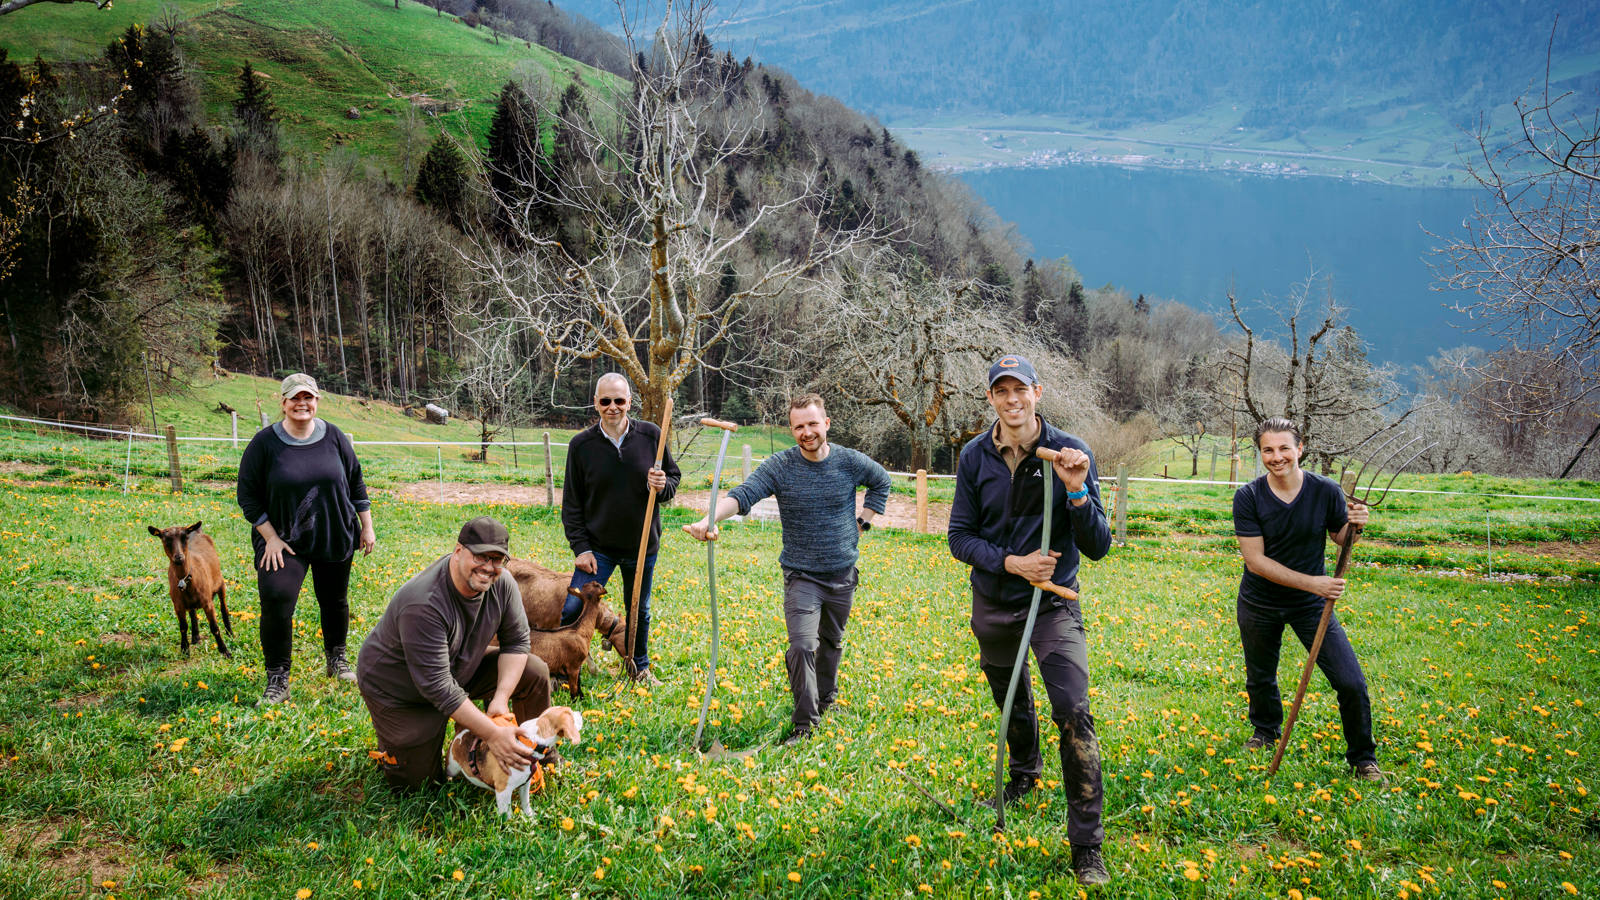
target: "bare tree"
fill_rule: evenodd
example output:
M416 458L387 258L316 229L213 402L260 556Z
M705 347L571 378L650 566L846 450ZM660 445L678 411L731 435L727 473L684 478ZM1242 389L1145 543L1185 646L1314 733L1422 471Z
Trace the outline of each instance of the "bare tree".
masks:
M1391 422L1386 416L1404 394L1390 367L1374 367L1367 358L1365 346L1353 328L1340 324L1344 313L1328 290L1317 313L1312 296L1317 280L1314 274L1296 286L1278 311L1288 344L1286 349L1263 339L1247 324L1232 290L1228 295L1231 314L1244 338L1225 352L1221 368L1235 376L1219 384L1238 387L1237 410L1258 421L1280 414L1297 424L1311 457L1320 457L1326 472L1337 456L1347 454L1377 432L1390 428L1409 415L1405 412Z
M817 381L864 407L883 407L909 435L912 470L930 468L933 451L960 438L973 410L958 410L951 416L950 405L971 405L971 386L981 382L981 372L1004 350L1004 330L997 311L988 303L974 280L935 276L919 261L884 247L859 264L844 268L817 293L826 300L813 306L812 332L816 358L826 361Z
M783 187L770 201L728 215L724 168L757 154L763 111L743 97L738 74L720 63L703 31L710 3L692 0L669 6L653 42L646 45L623 14L624 36L633 61L631 91L591 92L585 102L539 98L542 118L555 124L557 176L522 180L513 207L503 210L515 233L507 242L481 231L469 259L482 291L504 301L507 314L521 320L559 367L580 359L608 358L636 386L644 416L654 418L672 392L697 368L711 364L706 351L725 343L751 302L781 295L797 277L822 265L875 231L870 219L845 228L829 227L827 185L819 170L771 174ZM539 227L551 208L580 229L578 234ZM723 295L717 289L732 265L739 288ZM759 259L747 248L758 233L769 246ZM542 148L529 148L532 158L545 157Z
M1476 132L1476 158L1467 164L1473 178L1492 195L1466 224L1466 236L1450 238L1439 251L1445 261L1438 266L1444 286L1475 293L1476 299L1456 305L1484 331L1501 338L1510 354L1538 353L1547 364L1533 366L1505 365L1480 370L1485 379L1502 382L1484 393L1502 416L1534 422L1580 408L1600 389L1600 111L1577 105L1572 93L1550 96L1548 58L1543 95L1516 100L1521 136L1502 147L1484 122ZM1565 478L1600 434L1600 417L1561 472Z

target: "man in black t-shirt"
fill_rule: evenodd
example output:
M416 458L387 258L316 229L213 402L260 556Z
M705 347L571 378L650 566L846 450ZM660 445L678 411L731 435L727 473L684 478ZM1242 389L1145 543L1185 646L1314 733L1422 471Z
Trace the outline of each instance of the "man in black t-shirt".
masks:
M1245 565L1237 601L1237 614L1244 654L1250 721L1255 732L1244 747L1252 751L1276 745L1284 713L1276 679L1283 626L1289 625L1309 651L1326 601L1340 598L1346 580L1326 575L1325 548L1328 535L1339 545L1347 541L1351 523L1363 527L1368 520L1367 505L1347 500L1337 482L1298 467L1302 449L1298 428L1286 418L1270 418L1256 428L1255 439L1266 474L1239 488L1234 499L1235 530ZM1381 780L1384 776L1376 761L1367 684L1350 642L1335 616L1331 619L1316 662L1336 692L1347 749L1346 759L1360 779Z

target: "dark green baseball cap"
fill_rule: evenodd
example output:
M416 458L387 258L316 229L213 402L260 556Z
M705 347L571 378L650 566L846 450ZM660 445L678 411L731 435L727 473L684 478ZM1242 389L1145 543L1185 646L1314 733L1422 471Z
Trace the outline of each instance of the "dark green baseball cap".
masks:
M510 558L509 543L509 533L505 526L492 517L484 516L469 521L462 528L458 536L458 543L475 554L481 555L496 552Z

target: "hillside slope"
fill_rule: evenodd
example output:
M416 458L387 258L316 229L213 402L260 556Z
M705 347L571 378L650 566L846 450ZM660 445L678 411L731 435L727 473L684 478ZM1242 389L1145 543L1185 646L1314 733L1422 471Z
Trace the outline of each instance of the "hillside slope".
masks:
M98 60L105 46L131 24L175 22L187 60L202 77L204 100L218 121L237 92L237 75L246 60L265 77L282 116L290 149L314 154L343 144L400 169L421 156L438 125L408 127L408 117L427 122L430 117L456 133L483 134L487 129L498 90L511 77L530 74L560 85L576 79L593 88L615 79L544 48L474 28L410 0L226 0L122 0L106 11L79 5L41 4L5 18L0 42L16 61L40 56L53 63Z

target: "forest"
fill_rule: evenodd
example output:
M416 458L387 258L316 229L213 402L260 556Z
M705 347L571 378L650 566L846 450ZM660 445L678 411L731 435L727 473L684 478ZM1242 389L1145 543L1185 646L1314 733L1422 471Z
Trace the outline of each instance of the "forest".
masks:
M1372 434L1409 422L1441 437L1423 464L1433 469L1592 474L1592 357L1537 360L1516 351L1459 351L1419 374L1373 363L1324 284L1301 284L1272 308L1238 307L1223 321L1180 304L1081 283L1069 260L1042 260L954 179L930 171L879 122L811 90L783 71L720 49L707 34L715 12L705 4L676 5L671 21L626 26L618 37L546 3L440 1L422 21L430 28L469 29L487 40L537 42L600 70L592 79L527 69L507 75L481 130L433 127L425 154L400 171L346 147L308 153L266 79L246 60L223 85L205 84L187 50L205 18L170 15L128 27L91 60L15 59L0 53L0 292L6 331L0 385L26 413L101 423L135 420L149 391L174 391L213 366L265 375L307 370L330 389L412 405L434 402L481 422L485 440L508 424L583 422L592 379L608 369L628 374L648 416L670 395L682 409L741 420L780 419L787 395L812 388L829 396L837 437L897 466L948 470L961 443L986 425L980 374L997 354L1023 352L1046 374L1045 416L1087 437L1106 467L1161 438L1191 447L1197 467L1200 439L1269 412L1295 416L1325 464ZM386 5L337 0L367 20L392 12ZM1460 247L1461 277L1472 277L1473 247Z

